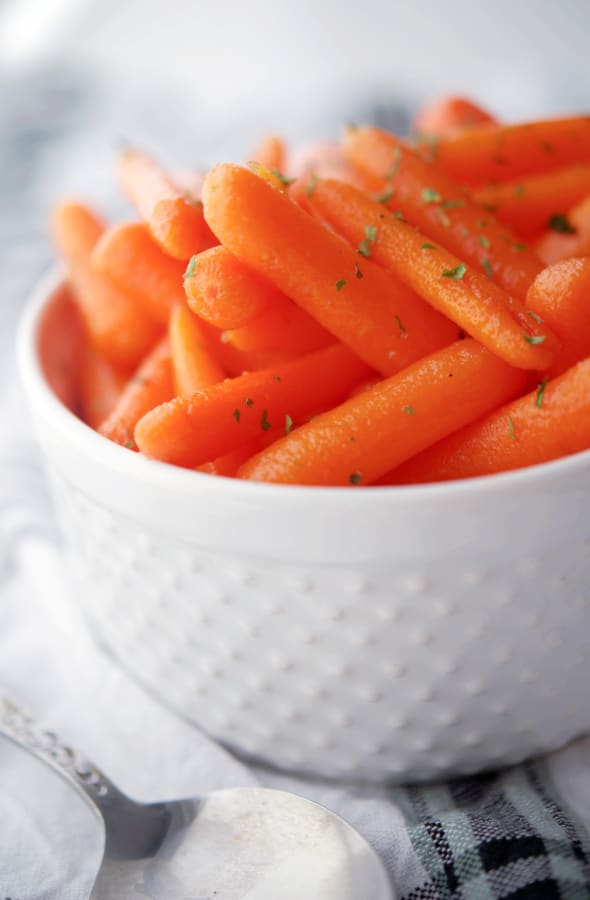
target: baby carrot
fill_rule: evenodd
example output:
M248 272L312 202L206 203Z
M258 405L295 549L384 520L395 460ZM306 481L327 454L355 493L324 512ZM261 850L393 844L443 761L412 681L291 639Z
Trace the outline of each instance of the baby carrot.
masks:
M201 201L186 195L160 167L157 163L141 152L131 149L124 152L119 159L119 177L124 192L147 225L154 239L166 253L177 259L186 261L194 254L214 245L216 241L204 219Z
M432 161L425 160L391 134L374 128L361 128L347 131L344 142L345 151L349 160L361 170L382 178L383 196L391 210L400 210L410 223L417 226L439 244L447 248L461 259L488 274L509 293L523 298L528 288L542 267L541 261L504 225L496 221L491 213L484 211Z
M122 392L128 377L114 368L109 362L97 353L90 347L86 347L82 356L79 379L81 417L91 427L96 429L113 410Z
M286 158L286 153L284 141L279 135L270 134L265 136L257 147L253 151L249 158L266 168L282 174L285 166Z
M495 124L485 124L445 136L437 144L436 158L443 170L463 184L481 185L491 181L504 181L558 169L574 163L590 161L590 117L585 116L507 125Z
M485 275L466 265L443 247L435 245L408 223L387 214L381 204L371 199L351 186L338 181L318 180L312 197L303 196L305 204L361 252L389 270L429 303L511 365L532 369L547 368L558 347L558 341L544 322L542 326L528 314L525 305L508 295ZM304 193L295 185L295 196L299 197Z
M184 303L183 276L186 266L164 253L152 238L147 228L142 223L126 223L109 228L97 243L92 254L93 267L114 281L123 289L135 294L141 302L148 316L163 325L167 324L171 309L176 302Z
M508 366L475 341L468 339L456 343L414 364L398 374L382 381L369 390L324 413L281 439L243 465L237 476L249 480L312 485L348 485L369 484L400 463L471 421L475 420L522 391L527 383L526 373Z
M139 419L156 406L174 397L175 391L168 339L164 337L146 358L124 388L115 407L98 429L101 434L113 441L132 450L137 450L133 435L136 423Z
M269 306L284 299L284 295L274 285L254 271L248 268L224 247L217 246L191 258L184 280L184 288L189 307L198 315L214 326L224 329L238 328L257 317Z
M539 274L528 292L527 303L531 310L554 330L561 343L561 349L554 360L550 371L552 376L563 372L574 364L590 355L590 257L565 260L548 267Z
M412 132L422 135L439 136L451 133L457 130L496 121L490 113L475 103L463 97L457 96L443 96L423 106L418 113L412 125Z
M402 484L460 479L517 469L565 456L590 448L590 358L579 363L554 380L541 383L534 391L494 411L490 415L452 435L409 461L386 476L381 483Z
M207 474L228 477L234 477L239 467L258 451L259 447L258 442L253 440L253 441L216 459L196 467L196 470Z
M456 337L457 329L389 275L360 256L341 239L299 207L286 195L275 189L248 169L223 163L212 169L205 180L203 196L207 220L225 247L245 264L264 276L371 366L387 375L398 371L421 356L449 343Z
M590 255L590 194L566 214L555 215L550 221L550 227L541 237L536 246L536 250L540 258L548 265L570 258Z
M91 343L95 350L116 367L130 371L154 344L160 332L158 325L145 316L136 297L120 288L91 267L91 253L103 232L102 225L93 213L84 206L74 203L62 203L54 211L52 223L53 237L67 270L69 279Z
M239 350L252 351L275 349L286 347L301 354L313 352L334 343L334 337L303 310L283 295L279 294L274 303L259 316L239 328L225 331L222 339L229 342Z
M179 397L152 410L137 423L135 439L142 453L149 457L187 467L194 467L223 455L282 425L288 430L290 420L338 403L358 381L368 376L371 370L343 345L334 346L275 368L245 374L212 386L188 397Z
M570 208L590 194L590 165L578 164L552 172L536 175L527 179L496 184L479 189L472 194L472 199L486 209L490 209L499 220L508 224L519 236L529 239L536 236L558 216L562 217Z
M213 352L211 344L200 320L183 304L175 307L170 315L169 332L170 349L174 376L175 390L178 395L189 395L211 384L217 383L226 377L225 373Z

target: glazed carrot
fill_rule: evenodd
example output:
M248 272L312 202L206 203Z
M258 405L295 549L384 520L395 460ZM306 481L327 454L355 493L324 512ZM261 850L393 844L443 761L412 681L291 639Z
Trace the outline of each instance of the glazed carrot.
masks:
M140 449L146 456L183 466L194 467L230 452L284 423L288 428L288 421L307 414L316 409L329 407L341 400L356 383L370 374L369 368L342 345L334 346L275 368L246 374L217 384L188 397L179 397L154 409L138 422L135 432L135 439Z
M554 170L579 162L590 162L590 116L578 116L568 118L507 125L495 124L481 125L443 137L438 144L436 156L441 168L462 184L481 185L491 181L504 181Z
M576 363L590 355L590 257L562 261L544 269L539 275L529 290L527 300L528 306L550 326L557 335L561 343L561 348L550 369L551 376L560 374Z
M133 436L135 426L138 420L157 405L171 399L175 393L171 360L168 339L164 337L145 359L125 387L115 407L98 429L101 434L119 444L133 450L137 449Z
M257 147L253 151L249 158L268 169L283 173L286 160L286 153L284 141L280 136L270 134L265 136Z
M118 169L120 181L124 192L148 227L153 238L167 254L177 259L186 261L194 254L213 246L216 242L204 220L201 200L191 200L160 167L157 163L141 152L129 149L120 156Z
M523 390L527 381L525 373L508 366L476 342L470 339L458 342L414 364L398 374L382 381L370 390L321 415L283 438L242 466L237 476L251 480L314 485L344 485L369 484L400 463L471 421L480 417Z
M403 484L467 478L520 468L551 460L590 448L590 360L584 360L551 382L542 384L532 392L495 411L488 416L454 434L417 456L385 477L382 483Z
M412 132L422 135L440 136L462 129L486 123L495 123L495 119L489 112L468 99L458 96L443 96L423 106L418 113L412 125Z
M492 273L493 280L510 293L523 298L528 288L542 267L541 261L504 225L498 223L490 213L484 211L433 162L423 159L394 136L376 128L361 128L347 131L344 141L345 151L349 160L361 170L382 178L383 194L389 208L401 211L411 224L415 225L440 244L474 267Z
M184 305L178 305L172 310L169 326L169 336L171 357L174 374L175 392L179 395L189 395L201 389L224 379L226 375L214 353L212 345L200 320Z
M548 265L565 259L590 255L590 194L564 216L560 216L552 220L552 227L545 232L536 245L536 250L540 258Z
M295 195L362 253L390 271L429 303L511 365L533 369L547 368L558 348L557 340L545 323L541 325L528 314L525 305L508 295L484 274L462 263L460 259L442 247L433 243L408 223L385 213L382 205L343 182L319 179L312 196L308 197L299 185L293 187Z
M166 255L155 242L146 227L140 223L126 223L109 228L97 243L92 254L92 263L94 268L111 279L122 288L136 295L140 300L148 316L163 325L167 324L170 312L175 303L184 303L183 278L186 265Z
M79 378L81 414L83 419L90 427L97 429L115 407L127 381L127 376L113 367L110 363L98 354L90 347L86 347L82 357Z
M490 209L499 220L508 224L519 236L529 239L537 236L558 215L566 213L573 206L590 194L590 165L577 164L554 172L540 174L527 179L488 186L480 189L472 194L472 199L486 209Z
M228 164L215 166L204 181L203 198L207 220L225 247L246 265L265 277L375 369L387 374L398 371L425 354L452 341L458 331L449 321L432 310L411 292L369 261L362 258L342 240L300 208L286 195L276 190L248 169Z
M74 203L62 203L54 211L52 223L53 238L67 269L69 279L91 343L95 350L116 367L130 371L142 359L155 342L160 332L159 326L144 315L136 297L121 289L108 279L93 270L90 263L91 253L103 232L102 225L95 215L84 206Z
M303 310L283 295L279 294L274 303L259 316L239 328L225 331L222 338L240 350L255 351L277 349L284 347L301 354L309 353L334 343L334 337Z
M376 376L369 378L355 386L349 393L347 399L351 399L364 393L372 388L382 380L379 376Z
M192 257L184 282L184 288L189 306L196 314L218 328L227 329L238 328L256 318L271 305L284 300L284 296L275 286L235 258L225 247L218 246Z
M42 319L43 340L39 341L38 350L41 367L48 385L63 405L76 414L80 414L80 380L79 376L84 354L88 347L88 339L81 313L70 288L67 284L62 284L55 289L43 312Z

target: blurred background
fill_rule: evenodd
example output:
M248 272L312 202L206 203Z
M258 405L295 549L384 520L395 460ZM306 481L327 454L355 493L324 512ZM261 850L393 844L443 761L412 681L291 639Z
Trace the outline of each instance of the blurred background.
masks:
M9 547L9 536L20 530L42 505L44 490L14 374L14 338L16 323L28 291L51 260L46 224L51 206L63 193L83 197L113 216L124 211L113 180L113 159L122 141L141 145L172 166L196 167L221 159L245 159L265 130L279 131L293 144L310 137L335 137L343 122L373 122L403 131L422 100L444 92L469 94L506 120L588 110L590 71L588 56L589 0L496 0L492 5L465 0L420 0L366 0L361 4L330 0L262 0L201 2L197 0L0 0L0 415L0 546Z

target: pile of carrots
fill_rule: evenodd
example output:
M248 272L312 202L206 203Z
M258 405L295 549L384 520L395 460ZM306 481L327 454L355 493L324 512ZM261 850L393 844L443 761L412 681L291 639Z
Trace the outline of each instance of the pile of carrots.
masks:
M474 103L455 97L435 101L417 115L414 137L405 139L372 127L349 127L340 143L317 145L295 157L277 136L266 137L246 165L221 163L206 173L169 174L142 152L127 149L117 163L121 187L135 209L139 220L107 227L84 205L65 201L54 210L53 233L86 334L78 388L79 415L106 438L150 458L215 475L281 483L353 486L430 482L490 474L555 459L590 447L590 118L581 116L505 126Z

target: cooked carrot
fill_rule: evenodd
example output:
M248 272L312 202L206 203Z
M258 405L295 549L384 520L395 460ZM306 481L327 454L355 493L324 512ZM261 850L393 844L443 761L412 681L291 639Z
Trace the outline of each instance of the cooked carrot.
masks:
M454 131L486 123L495 123L495 119L489 112L473 102L463 97L457 96L443 96L428 103L420 109L412 125L412 132L422 135L439 136L454 132Z
M393 135L375 128L361 128L347 131L344 142L345 151L349 160L361 170L382 178L383 196L391 210L400 210L409 221L466 262L492 275L493 280L510 293L523 298L528 288L542 267L541 261L504 225L498 223L490 213L483 210L433 162L422 159Z
M442 169L462 184L481 185L493 181L507 181L523 176L529 176L558 169L579 162L590 162L590 117L585 116L507 125L495 124L481 125L442 137L436 149L436 158Z
M279 294L275 302L259 316L237 329L226 330L223 335L223 340L228 341L239 350L250 351L270 350L285 347L301 354L309 353L334 343L334 336L327 331L314 319L303 310L283 295Z
M162 403L171 399L175 394L172 366L168 338L163 338L142 363L126 385L115 407L98 429L104 436L121 445L133 450L137 449L133 436L136 422L150 410Z
M39 341L38 348L39 358L44 377L51 390L68 409L76 414L80 414L80 372L83 356L87 349L88 338L79 307L69 286L64 284L57 287L44 307L42 318L42 329L43 339Z
M535 237L553 221L556 215L563 215L573 206L590 194L590 165L578 164L556 171L533 176L527 179L488 186L480 189L472 194L472 199L486 209L490 209L499 220L508 224L521 237L529 239Z
M347 400L355 397L361 395L372 388L382 380L379 376L374 376L365 380L354 387L349 393Z
M551 226L540 239L535 247L540 258L548 265L570 258L590 255L590 194L565 215L558 215L551 220Z
M289 419L303 416L315 409L329 407L341 400L356 383L370 374L368 367L342 345L336 345L273 369L250 373L216 384L189 397L179 397L154 409L140 420L135 431L135 439L140 449L146 456L183 466L194 467L237 449L274 427L288 426Z
M127 375L115 369L109 362L90 347L86 347L82 357L79 376L81 417L90 427L97 429L115 407L128 379Z
M97 243L92 254L93 267L114 281L122 288L136 295L141 301L148 316L163 325L167 324L171 310L176 303L184 303L183 276L186 266L163 252L153 239L145 225L138 223L126 223L109 228Z
M552 376L562 373L578 362L590 355L590 257L562 261L544 269L539 275L529 290L527 297L527 304L532 311L553 329L561 343L561 349L554 360L550 370Z
M189 395L201 389L224 379L226 375L214 353L212 345L200 320L183 304L174 308L170 316L169 337L176 395Z
M194 254L214 245L216 241L204 219L201 200L190 198L160 167L157 163L141 152L131 149L124 152L119 159L119 177L124 192L147 225L154 239L166 253L179 260L188 260Z
M454 321L458 326L510 364L522 368L538 369L548 367L558 348L557 340L545 323L541 325L528 314L525 305L508 295L484 274L466 265L443 247L434 244L408 223L385 213L382 205L345 183L331 180L318 180L311 198L298 186L293 190L296 196L362 253L390 271L434 307Z
M265 136L257 147L253 151L249 158L270 170L274 170L282 174L285 166L286 158L286 151L283 139L279 135L270 134Z
M135 297L92 269L90 262L91 254L103 231L102 225L95 215L84 206L74 203L62 203L54 211L52 223L52 234L58 250L66 266L71 285L93 348L116 367L129 371L134 368L154 344L160 332L158 325L146 317Z
M423 355L452 341L457 333L455 326L427 306L413 293L370 262L361 257L340 238L296 205L291 199L245 168L228 164L215 166L204 181L203 198L207 220L226 248L245 264L269 280L370 365L385 374L396 372Z
M493 412L488 416L454 434L417 456L386 476L381 483L402 484L459 479L484 475L520 468L551 460L590 448L590 360L586 359L548 383L542 382L534 391Z
M218 246L192 257L184 282L184 288L189 306L199 316L218 328L227 329L238 328L256 318L271 305L284 300L284 296L275 286L235 258L225 247Z
M238 472L238 477L252 480L313 485L343 485L370 484L389 470L455 430L487 413L498 405L522 392L528 380L523 372L508 366L475 341L467 339L454 344L414 364L402 372L382 381L370 390L321 415L278 441L243 465Z

